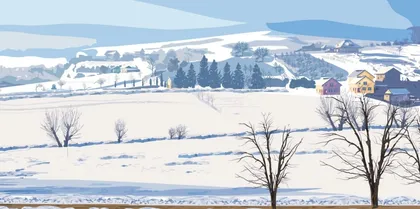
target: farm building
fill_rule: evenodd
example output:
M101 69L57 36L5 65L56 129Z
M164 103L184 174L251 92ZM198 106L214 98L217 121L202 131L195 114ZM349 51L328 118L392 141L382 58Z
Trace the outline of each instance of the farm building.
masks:
M342 86L336 79L332 78L323 78L316 82L316 90L318 94L323 95L339 95L341 91L340 90L341 86Z
M391 88L393 89L389 89L385 92L384 99L384 100L389 102L392 103L398 103L402 102L409 101L410 97L410 93L407 89L403 88Z

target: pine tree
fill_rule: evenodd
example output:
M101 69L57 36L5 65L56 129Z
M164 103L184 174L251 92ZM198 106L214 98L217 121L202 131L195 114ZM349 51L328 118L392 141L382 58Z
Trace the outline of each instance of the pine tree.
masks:
M155 79L155 86L158 86L159 84L159 78L157 76Z
M218 65L216 61L214 59L210 67L209 72L209 86L212 88L220 88L221 86L221 78L220 74L218 70Z
M194 69L194 65L192 64L190 64L190 67L187 74L188 86L188 87L195 88L196 82L197 84L197 78L196 73Z
M181 68L180 67L177 71L177 72L174 79L174 85L178 88L183 88L187 87L187 80L186 75L183 69Z
M163 73L161 73L160 76L160 86L163 87L164 87Z
M208 60L204 55L202 59L200 62L200 70L197 76L197 82L201 87L205 87L209 86L209 75L208 64Z
M224 88L232 88L232 75L229 63L226 63L224 67L224 71L222 80L222 84Z
M253 73L251 79L251 89L261 89L265 88L265 82L262 76L261 70L257 64L256 63L253 69Z
M149 86L152 86L152 79L149 79Z
M245 78L244 74L241 69L241 65L238 63L234 72L232 80L232 88L235 89L243 89L244 87L245 82Z

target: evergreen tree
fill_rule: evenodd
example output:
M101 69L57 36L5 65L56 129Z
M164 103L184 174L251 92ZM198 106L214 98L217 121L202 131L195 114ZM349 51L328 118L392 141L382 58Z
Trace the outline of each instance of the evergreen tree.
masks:
M155 86L159 86L159 78L157 76L155 79Z
M194 65L192 64L190 64L190 67L187 74L188 86L188 87L195 88L196 82L197 84L197 78L196 73L194 69Z
M200 62L200 70L197 76L197 82L201 87L205 87L209 86L209 75L208 64L208 60L204 55L202 59Z
M265 88L265 82L262 76L261 70L257 64L256 63L253 69L253 73L251 79L251 84L250 88L253 89L261 89Z
M187 78L185 73L183 69L181 68L180 67L177 71L177 72L174 79L174 85L178 88L183 88L188 87L187 84Z
M163 73L161 73L160 76L160 86L163 87L164 86Z
M149 86L152 86L152 79L149 79Z
M214 59L210 67L209 72L209 86L212 88L220 88L221 86L221 78L220 74L218 70L218 65L216 61Z
M226 63L224 67L224 71L222 80L222 84L224 88L232 88L232 75L229 63Z
M235 89L243 89L245 84L245 78L244 74L241 69L241 65L238 63L234 72L232 80L232 88Z

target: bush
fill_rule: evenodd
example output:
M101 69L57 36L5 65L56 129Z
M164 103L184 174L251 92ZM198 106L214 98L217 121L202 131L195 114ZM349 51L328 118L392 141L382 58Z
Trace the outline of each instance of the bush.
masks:
M289 85L290 88L295 88L299 87L308 88L315 88L315 81L306 79L307 78L301 78L299 79L292 79Z
M267 88L268 87L284 87L289 83L289 79L287 78L283 79L273 78L266 78L264 80Z

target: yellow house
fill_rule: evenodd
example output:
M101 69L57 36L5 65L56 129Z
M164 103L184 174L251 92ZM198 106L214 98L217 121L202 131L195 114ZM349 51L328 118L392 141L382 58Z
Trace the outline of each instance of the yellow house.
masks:
M369 94L375 93L374 92L375 87L375 83L374 81L375 77L367 71L365 70L356 70L348 76L349 91L356 93Z
M172 87L172 82L170 78L168 78L166 83L166 87L169 89L173 88Z

